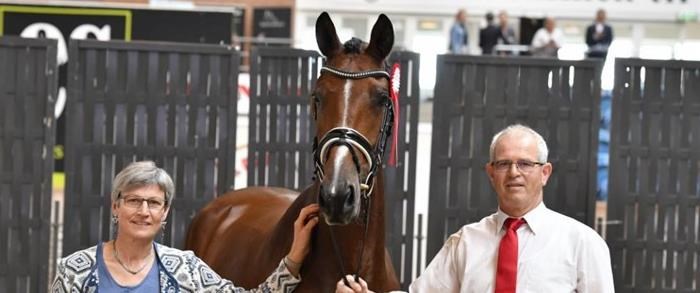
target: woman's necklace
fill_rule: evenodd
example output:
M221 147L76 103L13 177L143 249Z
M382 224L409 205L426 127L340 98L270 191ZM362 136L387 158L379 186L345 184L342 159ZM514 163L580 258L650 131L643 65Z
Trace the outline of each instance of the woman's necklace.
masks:
M120 259L116 247L116 238L113 242L113 250L115 257L115 258L122 268L129 273L133 275L135 275L139 273L145 268L148 263L146 260L141 267L136 270L132 270L127 267ZM145 258L147 259L152 255L150 254ZM152 254L152 249L151 252Z

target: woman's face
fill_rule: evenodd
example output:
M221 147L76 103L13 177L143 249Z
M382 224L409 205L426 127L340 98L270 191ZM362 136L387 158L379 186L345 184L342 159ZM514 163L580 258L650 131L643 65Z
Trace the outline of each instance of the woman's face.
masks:
M165 192L157 185L146 185L133 188L123 191L117 201L112 204L113 213L118 219L118 235L132 238L152 241L161 228L161 223L167 216L169 208L165 199Z

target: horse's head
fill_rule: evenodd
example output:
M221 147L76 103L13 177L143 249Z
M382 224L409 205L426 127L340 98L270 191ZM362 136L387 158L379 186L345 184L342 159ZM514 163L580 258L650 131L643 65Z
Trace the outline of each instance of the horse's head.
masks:
M312 110L316 119L317 131L314 146L314 156L317 177L320 182L319 203L326 222L331 225L347 224L356 219L361 211L361 197L370 195L374 186L374 178L381 170L382 153L393 122L393 107L389 95L389 75L386 70L384 61L393 46L394 34L391 21L382 13L372 29L370 42L366 44L355 37L341 45L335 27L328 14L324 12L319 17L316 23L316 38L320 50L327 60L318 79L313 95Z

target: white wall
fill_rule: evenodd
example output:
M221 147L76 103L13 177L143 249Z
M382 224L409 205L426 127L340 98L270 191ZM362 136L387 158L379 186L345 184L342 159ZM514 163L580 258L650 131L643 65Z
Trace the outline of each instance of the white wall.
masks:
M296 47L315 50L314 22L320 11L328 11L336 24L342 42L354 35L367 40L373 23L380 12L388 15L394 23L397 36L395 45L421 53L421 95L425 97L431 96L435 80L435 56L446 52L448 31L453 21L455 12L461 8L467 8L470 54L480 54L478 39L479 29L485 25L484 14L489 11L496 12L504 10L509 13L511 23L517 27L520 17L535 17L554 16L565 33L565 41L559 57L563 59L582 59L586 48L584 38L586 26L591 23L597 9L602 8L607 10L609 22L614 27L615 37L603 74L603 89L612 88L612 61L616 57L638 57L654 59L671 59L700 60L700 24L696 22L684 23L676 21L678 14L689 13L700 14L700 0L673 1L663 0L592 1L576 0L487 0L458 1L448 0L297 0L295 25ZM422 29L420 24L426 22L437 24L438 28L431 30ZM365 20L362 31L356 31L357 23Z
M421 15L428 14L452 16L460 8L465 8L476 14L483 14L487 11L508 10L511 14L521 16L540 17L549 14L568 18L589 19L597 9L603 7L612 15L616 15L616 19L652 21L674 21L679 11L700 11L700 0L687 0L683 2L679 0L673 0L669 4L668 0L625 0L617 1L553 0L479 0L464 1L444 0L303 0L297 0L297 9L304 10L326 9L336 12L349 13L353 12L364 13L410 14Z

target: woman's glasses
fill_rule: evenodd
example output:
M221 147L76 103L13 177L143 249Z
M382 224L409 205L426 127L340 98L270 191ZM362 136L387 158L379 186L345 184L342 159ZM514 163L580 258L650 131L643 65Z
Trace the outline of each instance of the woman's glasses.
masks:
M142 207L144 202L146 202L149 209L153 211L157 211L162 209L165 205L165 201L160 199L152 198L145 198L137 196L126 196L121 198L120 198L124 203L125 206L132 209L138 209Z

